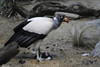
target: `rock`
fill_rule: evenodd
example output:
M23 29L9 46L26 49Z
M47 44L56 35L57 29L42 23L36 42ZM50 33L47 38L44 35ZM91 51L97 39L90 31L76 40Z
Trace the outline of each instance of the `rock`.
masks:
M14 42L12 42L10 43L5 46L1 48L0 49L0 65L2 65L7 63L14 57L18 54L20 50L19 47L18 43Z
M90 49L94 49L95 46L100 39L100 19L98 19L96 20L88 21L84 23L83 23L79 26L80 25L76 25L75 28L73 24L72 28L71 33L72 34L73 42L73 46L82 47L86 47Z
M56 12L55 15L58 14L63 14L67 16L69 20L70 19L76 19L80 17L78 16L80 15L71 13L65 12Z
M87 22L82 24L82 26L95 26L99 28L100 30L100 19L95 19L97 20L89 21Z
M94 56L100 56L100 41L96 44L95 49L90 53Z

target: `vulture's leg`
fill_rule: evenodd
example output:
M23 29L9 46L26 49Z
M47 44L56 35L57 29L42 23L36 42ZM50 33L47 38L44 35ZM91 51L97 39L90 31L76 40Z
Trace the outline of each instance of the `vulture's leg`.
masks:
M36 47L37 55L37 59L40 63L41 62L43 58L42 59L42 54L40 50L40 47L42 40L39 40L37 43Z
M37 50L37 58L38 62L41 62L42 60L42 55L40 50L40 46Z

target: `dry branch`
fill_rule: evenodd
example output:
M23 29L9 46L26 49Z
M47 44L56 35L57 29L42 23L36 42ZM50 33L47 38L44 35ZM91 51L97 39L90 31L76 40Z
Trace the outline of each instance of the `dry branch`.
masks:
M39 16L51 15L51 16L55 14L55 12L67 12L77 14L83 17L87 17L92 16L98 17L100 14L100 10L91 9L84 6L80 4L73 4L69 6L65 5L61 4L63 3L58 2L54 2L50 1L52 2L44 2L38 3L38 4L34 6L32 10L27 12L22 10L24 9L25 11L25 9L21 7L21 8L16 5L12 4L12 7L10 7L14 9L13 10L20 14L22 17L27 18L28 17L29 18Z
M94 16L97 17L100 15L100 10L96 10L88 8L80 4L73 4L69 6L63 5L59 2L43 2L38 4L34 7L33 7L32 11L28 12L30 13L28 16L29 18L39 16L52 15L56 14L54 13L57 12L67 12L77 14L84 17ZM23 14L23 16L24 16L24 15Z

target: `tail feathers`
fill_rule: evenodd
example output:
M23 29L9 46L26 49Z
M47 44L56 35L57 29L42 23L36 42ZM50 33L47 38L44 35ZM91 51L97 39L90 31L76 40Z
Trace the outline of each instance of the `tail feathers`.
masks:
M17 41L15 41L18 36L18 35L15 34L13 35L12 36L4 45L5 46L14 41L15 42Z

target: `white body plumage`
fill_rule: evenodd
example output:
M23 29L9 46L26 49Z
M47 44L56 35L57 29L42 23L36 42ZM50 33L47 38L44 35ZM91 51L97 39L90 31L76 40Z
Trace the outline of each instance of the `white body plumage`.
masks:
M36 33L41 34L47 35L52 29L54 24L54 22L51 18L43 17L37 17L29 19L26 21L32 21L30 22L25 26L24 25L23 30Z

